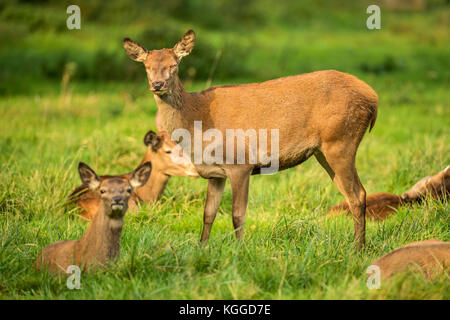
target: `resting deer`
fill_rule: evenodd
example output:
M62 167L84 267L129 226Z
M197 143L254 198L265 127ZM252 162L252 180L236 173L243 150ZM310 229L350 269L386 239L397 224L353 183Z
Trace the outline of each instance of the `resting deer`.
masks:
M185 91L178 77L178 66L182 58L190 54L194 46L195 33L190 29L173 48L150 51L126 37L123 42L124 49L132 60L144 63L150 88L158 105L157 126L172 135L176 129L183 129L194 135L194 121L201 121L203 133L215 128L224 137L228 129L256 132L257 141L265 140L260 131L278 130L279 148L274 151L269 140L267 146L272 158L278 161L278 169L282 170L298 165L314 155L349 203L354 218L355 238L358 248L365 243L365 191L355 168L355 157L359 144L368 128L372 129L376 120L378 97L374 90L362 81L351 75L333 70L323 71L281 78L260 83L212 87L201 92L189 93ZM245 214L248 200L250 174L258 174L269 164L260 156L264 152L259 145L257 150L249 150L249 136L240 150L236 145L227 153L225 142L218 141L218 151L223 151L223 161L212 163L203 160L195 161L193 151L191 157L200 176L209 179L204 215L204 223L201 241L207 242L220 203L226 179L230 179L232 194L232 217L237 239L242 237ZM245 154L245 164L238 163L236 155L243 150ZM256 163L250 163L251 154L258 154L259 158ZM200 140L203 150L210 144ZM193 140L191 150L196 148Z
M424 241L411 243L403 247L394 250L378 259L371 264L380 267L381 277L385 279L401 273L407 272L409 270L421 271L427 278L432 279L436 276L443 273L450 268L450 243L433 239Z
M366 216L375 220L385 220L388 216L396 211L401 205L419 202L427 196L434 198L442 198L450 195L450 166L447 166L444 170L433 176L428 176L422 179L412 187L412 188L401 195L397 195L383 192L367 195L366 202ZM333 214L337 214L341 212L350 213L349 205L345 202L342 202L327 210Z
M438 198L450 195L450 165L443 170L437 174L433 176L428 176L422 179L418 182L409 190L403 193L401 197L403 201L410 201L419 200L429 196L433 198Z
M163 193L170 176L182 176L197 177L198 173L189 159L181 163L175 163L172 159L172 153L176 145L164 131L157 134L152 131L148 131L144 138L144 143L147 147L147 151L141 163L149 162L153 165L150 177L145 185L136 189L130 197L128 205L131 211L135 209L139 201L150 203L157 201ZM93 218L98 209L101 200L99 195L90 189L85 185L81 185L74 190L69 197L70 201L75 201L77 205L83 208L81 215L88 220ZM119 176L122 177L129 177L130 173ZM109 176L101 176L104 178Z
M36 267L40 270L46 267L52 272L56 272L65 273L69 265L76 265L85 270L89 270L98 266L104 265L118 257L120 248L120 240L123 224L123 219L128 207L128 201L132 194L133 190L145 184L149 178L152 167L148 161L142 164L127 177L98 177L96 173L84 163L80 162L78 168L81 180L91 191L97 193L101 200L98 210L91 224L84 235L79 240L69 240L56 242L44 247L41 254L36 261Z

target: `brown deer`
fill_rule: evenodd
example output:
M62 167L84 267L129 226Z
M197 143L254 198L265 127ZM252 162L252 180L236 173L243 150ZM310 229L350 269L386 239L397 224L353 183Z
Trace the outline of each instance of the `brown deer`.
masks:
M176 145L164 131L157 134L151 130L144 136L144 143L147 147L147 151L141 163L149 162L153 165L150 177L145 185L136 189L130 198L128 206L130 210L134 210L137 206L139 201L150 203L157 201L162 195L170 176L181 176L198 177L198 174L194 166L189 159L181 163L175 163L172 159L172 154ZM97 211L101 201L100 196L85 185L81 185L74 190L69 197L70 201L75 203L80 206L83 210L80 214L88 220L92 219ZM123 177L130 177L130 172L120 176ZM101 176L104 178L109 176Z
M418 182L409 190L403 193L401 197L403 201L411 201L420 200L428 196L435 198L441 198L450 195L450 165L443 170L437 174L433 176L428 176L422 179Z
M132 194L133 190L145 184L149 178L152 167L149 162L142 164L127 177L118 176L106 177L98 177L96 173L88 166L80 161L78 169L82 182L100 197L101 201L94 219L84 235L79 240L70 240L55 242L43 248L41 254L37 259L35 265L39 271L47 267L50 272L54 272L65 273L69 265L76 265L86 271L104 265L118 257L124 216L128 208L128 201Z
M379 192L380 193L371 194L367 195L366 200L366 217L370 219L377 220L385 220L390 214L394 213L397 209L403 202L400 196L394 194ZM328 211L333 215L337 215L342 212L347 213L351 213L348 205L346 202L342 202L328 209Z
M131 59L144 63L150 88L158 106L157 125L172 135L176 129L183 129L194 135L194 121L202 121L201 134L215 128L224 136L230 129L255 132L259 142L263 141L262 131L279 131L278 139L274 143L276 151L272 150L272 141L268 138L267 148L271 150L270 155L280 171L298 165L314 155L349 203L354 218L355 240L360 249L365 242L365 191L355 168L355 157L357 149L367 129L373 127L376 119L378 98L374 90L362 81L351 75L333 70L322 71L270 80L266 82L212 87L201 92L189 93L185 91L178 77L178 66L182 58L190 53L194 47L195 33L190 29L173 48L149 51L137 43L127 38L123 41L124 48ZM225 142L218 142L218 151L223 151L223 162L193 161L201 177L209 179L201 241L207 242L221 200L226 178L230 179L232 194L232 217L237 239L242 237L245 214L247 208L250 175L262 173L269 165L261 156L264 151L259 145L258 150L250 149L250 139L247 135L243 147L234 146L227 152ZM234 160L240 151L245 153L245 163ZM260 156L256 163L249 161L251 155L256 153ZM209 144L204 141L198 142L204 150ZM194 150L197 145L193 139L190 150Z
M403 247L396 249L376 260L371 264L378 266L381 272L381 277L385 279L404 272L411 270L423 272L423 273L427 278L432 279L436 276L442 274L450 268L450 243L432 239L429 240L411 243Z
M447 166L444 170L433 176L428 176L422 179L412 187L412 188L401 195L397 195L383 192L367 195L366 200L366 217L376 220L385 220L388 216L396 211L401 205L419 202L428 196L434 199L448 197L450 194L450 166ZM328 209L328 211L335 215L342 212L346 213L350 213L349 205L346 202L342 202Z

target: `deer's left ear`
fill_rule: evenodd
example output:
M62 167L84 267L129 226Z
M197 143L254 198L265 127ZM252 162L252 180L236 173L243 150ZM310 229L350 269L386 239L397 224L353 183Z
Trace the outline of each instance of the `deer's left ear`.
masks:
M152 150L156 152L157 150L161 145L161 139L154 131L150 130L145 136L144 139L144 143L147 147L148 146L152 147Z
M94 170L89 167L89 166L82 162L80 162L78 166L78 169L80 177L84 185L85 184L90 190L95 190L99 187L100 183L100 179L97 175Z
M178 60L180 60L185 56L189 55L193 48L195 43L195 34L193 30L192 29L188 31L187 31L181 39L175 45L173 49L175 54L176 55Z
M147 56L148 52L146 49L136 42L126 37L123 41L123 46L129 57L135 61L140 62L144 62Z
M134 188L138 188L142 186L146 183L150 176L151 170L152 167L150 162L146 162L144 163L134 170L129 181L130 181L130 185Z

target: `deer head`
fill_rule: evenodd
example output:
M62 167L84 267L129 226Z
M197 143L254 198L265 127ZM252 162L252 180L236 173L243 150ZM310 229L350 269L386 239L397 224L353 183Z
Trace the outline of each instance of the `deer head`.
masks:
M133 191L146 183L150 175L152 168L151 162L146 162L142 164L137 168L128 176L107 176L99 177L89 166L82 162L80 162L78 168L79 174L83 184L100 196L104 212L109 217L114 219L119 218L123 218L128 208L128 202Z
M433 197L440 197L450 193L450 166L447 166L444 170L433 176L429 176L422 179L418 182L410 189L401 195L402 200L407 201L414 201L429 195Z
M194 46L195 40L195 34L193 30L189 30L184 35L175 45L173 48L167 49L153 50L149 51L136 42L128 38L123 39L123 46L130 58L138 62L143 62L145 66L149 83L150 89L153 93L159 96L162 96L172 91L178 79L178 65L182 58L190 54Z
M175 150L176 143L171 140L166 131L162 131L157 134L151 130L144 136L144 144L149 147L143 161L151 161L154 172L155 171L161 172L168 176L181 176L198 177L198 173L191 161L190 158L182 154L182 149L179 158L183 159L182 163L178 161L177 162L173 161L173 157Z

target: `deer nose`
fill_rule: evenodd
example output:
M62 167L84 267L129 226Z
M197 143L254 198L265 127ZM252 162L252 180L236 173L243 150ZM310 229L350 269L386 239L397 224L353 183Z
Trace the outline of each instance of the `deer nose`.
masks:
M112 198L114 203L119 204L122 202L122 197L120 196L115 196Z
M159 90L164 86L164 82L160 81L154 81L156 82L152 82L152 85L155 90Z

